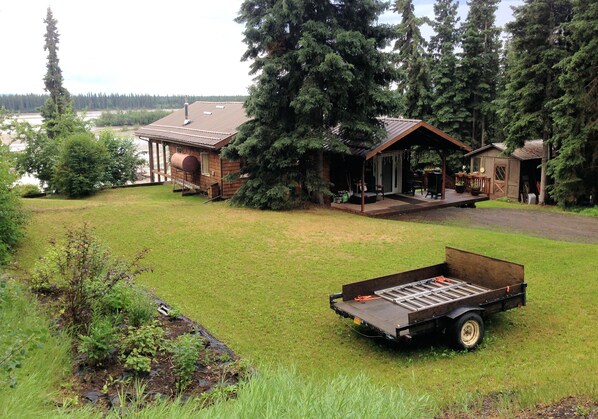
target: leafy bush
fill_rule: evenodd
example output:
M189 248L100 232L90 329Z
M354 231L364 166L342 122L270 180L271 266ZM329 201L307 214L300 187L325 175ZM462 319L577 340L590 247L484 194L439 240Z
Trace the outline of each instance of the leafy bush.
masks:
M73 198L88 196L100 188L108 158L108 154L104 145L96 140L92 133L76 133L66 138L59 147L57 159L52 179L52 182L58 192Z
M13 187L13 191L19 196L21 197L25 197L34 196L39 194L42 192L39 187L38 185L32 184L18 184Z
M183 391L190 382L197 367L197 363L200 351L205 345L205 341L201 336L194 334L187 334L178 337L173 343L171 349L175 372L177 377L176 390Z
M164 343L164 331L160 326L157 321L136 328L129 326L127 336L123 339L121 349L121 356L125 362L125 367L132 370L137 373L148 372L151 370L151 363L156 354L163 349Z
M134 182L137 178L137 169L144 164L144 160L141 158L136 146L132 139L116 137L113 131L109 130L105 130L100 133L99 142L106 150L108 154L108 158L102 180L102 183L106 185L124 185L128 182Z
M89 331L87 335L79 335L80 342L78 348L79 352L85 355L92 365L100 365L112 355L116 351L117 343L119 337L118 328L114 326L110 318L106 317L95 317L89 326Z
M67 231L65 243L53 243L53 247L37 265L32 278L35 287L55 287L63 293L64 299L64 316L68 325L72 325L76 330L90 322L92 315L98 304L118 283L132 280L135 276L150 268L140 266L140 262L146 252L139 253L132 261L125 261L115 258L111 253L95 236L92 228L85 224L82 228Z
M97 311L107 314L116 314L125 313L130 304L131 299L132 289L130 285L124 281L116 284L105 294L101 298L98 303Z
M11 250L22 236L22 229L25 222L25 215L21 207L20 202L16 194L11 190L15 177L12 170L13 160L7 146L0 144L0 265L7 262Z

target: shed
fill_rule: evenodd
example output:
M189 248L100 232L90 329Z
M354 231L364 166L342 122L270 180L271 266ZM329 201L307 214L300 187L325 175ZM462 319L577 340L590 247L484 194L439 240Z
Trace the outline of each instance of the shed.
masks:
M207 102L197 101L153 123L139 128L135 133L143 140L148 142L150 173L151 181L164 179L168 179L188 190L205 192L211 197L231 198L242 184L242 178L231 183L225 180L226 175L239 172L240 162L223 159L220 152L234 137L238 131L238 127L248 120L241 102Z
M540 170L543 148L543 140L530 140L525 142L523 147L518 148L510 154L506 154L507 147L505 143L492 143L464 155L470 158L471 171L483 173L491 179L490 192L493 197L506 197L517 200L526 201L528 194L532 193L538 195L540 176Z

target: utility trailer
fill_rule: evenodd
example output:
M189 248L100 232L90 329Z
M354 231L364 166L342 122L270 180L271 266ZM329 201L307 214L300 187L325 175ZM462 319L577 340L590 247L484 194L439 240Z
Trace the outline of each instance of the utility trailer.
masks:
M366 326L376 331L389 340L408 340L417 335L434 332L445 333L455 348L471 350L482 342L484 334L484 319L487 315L526 305L526 285L524 281L524 266L468 252L446 246L446 261L441 264L343 285L341 293L333 294L329 296L330 308L341 316L353 319L354 323Z

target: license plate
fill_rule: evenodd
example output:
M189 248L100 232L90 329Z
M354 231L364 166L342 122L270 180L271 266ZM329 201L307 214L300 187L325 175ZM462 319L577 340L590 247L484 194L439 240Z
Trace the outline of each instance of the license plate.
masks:
M360 318L358 317L354 317L353 322L357 325L361 325L362 322Z

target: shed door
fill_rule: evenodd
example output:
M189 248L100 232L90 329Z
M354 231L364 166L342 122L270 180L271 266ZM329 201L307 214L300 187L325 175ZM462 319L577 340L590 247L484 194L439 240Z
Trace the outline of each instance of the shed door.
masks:
M493 194L498 197L506 196L507 192L508 172L508 160L504 159L496 159L495 161L493 175Z

